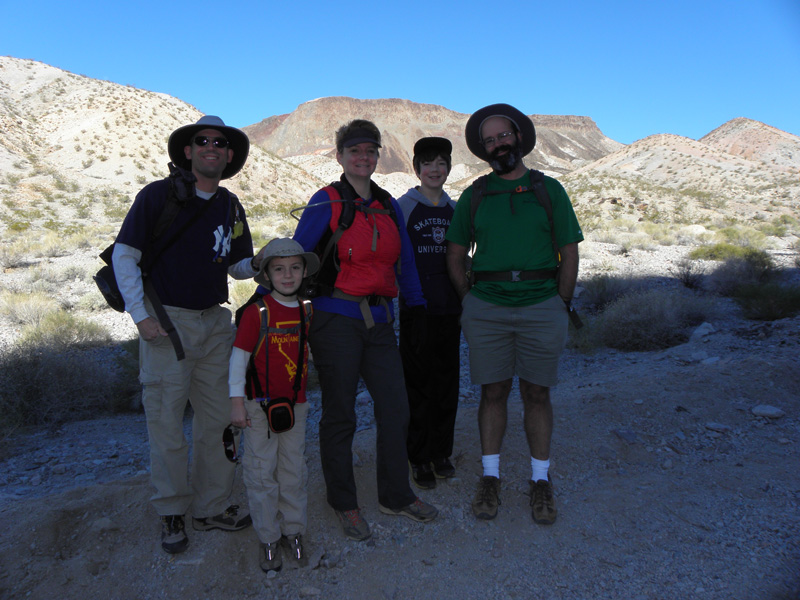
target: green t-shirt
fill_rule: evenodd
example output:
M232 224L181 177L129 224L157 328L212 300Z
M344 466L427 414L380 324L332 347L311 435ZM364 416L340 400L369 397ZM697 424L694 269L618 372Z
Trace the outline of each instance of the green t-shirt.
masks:
M539 203L533 191L511 193L516 187L530 187L530 178L528 172L517 180L506 180L493 173L488 176L487 191L507 191L508 193L485 195L475 215L475 234L476 250L471 262L473 271L502 271L552 269L557 266L557 258L554 253L546 211ZM557 284L553 279L513 282L478 281L470 292L485 301L504 306L525 306L541 302L557 295ZM582 241L584 238L567 193L557 180L545 176L544 181L552 203L556 242L559 247ZM470 248L470 217L472 190L471 186L462 193L446 236L446 240Z

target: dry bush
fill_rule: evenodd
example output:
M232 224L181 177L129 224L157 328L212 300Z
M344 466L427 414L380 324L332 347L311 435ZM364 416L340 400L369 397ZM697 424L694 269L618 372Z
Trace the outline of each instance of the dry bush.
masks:
M96 417L100 413L116 412L129 409L140 390L136 375L135 359L119 348L110 360L107 348L100 353L92 349L71 348L66 350L45 346L35 347L15 347L11 351L0 354L0 370L3 374L3 385L0 389L0 432L7 434L20 428Z
M601 312L608 304L623 296L641 290L643 286L642 282L634 278L601 274L580 282L583 291L580 297L581 306L586 308L590 312Z
M0 295L0 312L17 323L24 325L38 325L46 314L60 310L60 306L52 297L44 293L38 292L27 293L5 292Z
M110 343L111 337L108 331L102 326L64 311L60 310L44 314L38 322L24 327L20 335L18 345L23 348L27 348L33 351L44 348L56 351L66 351L73 347L91 347Z
M595 319L591 326L591 335L595 344L626 351L641 351L662 349L683 343L687 340L693 327L702 323L713 310L712 300L687 292L654 290L638 291L620 297L608 305L606 309Z
M745 316L749 319L771 321L794 316L800 312L800 286L784 285L778 282L770 282L765 284L754 284L744 285L737 288L734 294L735 301L741 306Z
M51 258L69 255L70 251L67 240L55 232L49 231L40 239L38 243L32 246L31 250L34 256L39 257L49 257Z
M700 289L705 270L697 262L687 258L682 258L675 266L670 269L671 273L688 289Z
M721 265L714 269L707 279L708 287L717 293L727 296L733 295L739 287L749 285L762 284L769 280L774 272L774 263L769 255L763 251L753 250L742 255L726 259Z
M21 239L15 239L6 241L0 245L0 267L5 268L18 268L28 265L30 254L30 244L27 240Z

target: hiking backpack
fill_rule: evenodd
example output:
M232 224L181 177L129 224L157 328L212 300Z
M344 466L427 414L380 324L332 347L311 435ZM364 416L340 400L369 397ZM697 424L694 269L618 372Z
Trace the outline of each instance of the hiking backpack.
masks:
M389 214L397 227L399 232L400 226L397 214L391 202L391 198L388 193L375 194L375 199L379 201L383 209L371 208L355 202L356 196L352 186L340 180L332 183L324 188L330 199L330 203L340 202L342 206L335 232L328 229L319 241L314 251L320 258L320 267L316 273L308 278L304 284L304 296L310 298L332 294L335 287L335 282L340 270L336 248L337 243L345 231L351 226L355 219L356 212L362 212L366 214ZM399 258L396 268L400 268Z

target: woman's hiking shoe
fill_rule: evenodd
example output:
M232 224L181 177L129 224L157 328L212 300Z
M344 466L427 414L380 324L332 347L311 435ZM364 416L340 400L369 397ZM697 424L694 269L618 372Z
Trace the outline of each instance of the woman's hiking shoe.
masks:
M483 476L479 481L477 491L472 503L473 514L479 519L488 520L494 519L497 514L500 501L499 497L500 485L500 479L492 476Z
M305 566L307 561L302 541L302 537L299 533L294 535L282 536L280 539L280 544L288 557L295 561L301 566Z
M246 528L253 523L248 511L244 510L240 511L239 505L231 505L221 513L211 517L201 518L197 518L193 517L192 522L194 530L203 531L214 529L219 529L227 531L237 531Z
M264 544L265 543L260 544L259 553L259 566L264 572L275 571L280 571L282 567L282 562L279 547L279 543L277 540L276 542Z
M426 522L431 521L438 516L438 509L431 505L426 503L417 497L414 502L400 509L391 509L386 507L379 503L379 509L383 514L401 516L405 516L419 522Z
M184 515L167 515L160 517L161 523L161 546L164 551L171 554L176 554L185 551L188 546L189 541L185 531Z
M418 464L410 463L412 480L418 488L426 490L435 488L436 482L436 477L431 467L430 463Z
M344 535L348 538L357 541L362 541L368 539L371 535L370 527L365 519L361 515L360 508L346 511L334 510L342 525Z
M455 469L449 458L445 457L445 458L434 459L432 462L432 467L436 478L443 479L451 478L455 476Z
M549 525L555 522L557 515L557 511L553 494L552 482L549 476L547 480L530 481L530 503L533 521L539 524Z

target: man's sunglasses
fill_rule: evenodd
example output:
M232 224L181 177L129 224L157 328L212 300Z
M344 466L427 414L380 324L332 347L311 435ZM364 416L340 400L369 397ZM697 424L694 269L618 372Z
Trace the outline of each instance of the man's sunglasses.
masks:
M225 148L229 146L229 141L222 137L196 136L193 141L196 146L204 147L210 143L216 148Z
M237 427L233 425L229 425L223 432L222 439L226 458L233 463L238 463L242 455L237 452L237 444L236 446L237 439L241 433L241 428Z

